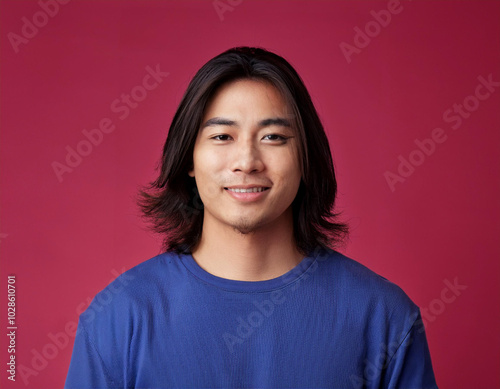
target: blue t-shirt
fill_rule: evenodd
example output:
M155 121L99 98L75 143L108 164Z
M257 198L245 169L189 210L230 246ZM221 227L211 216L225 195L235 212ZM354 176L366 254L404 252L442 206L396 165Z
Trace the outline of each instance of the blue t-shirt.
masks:
M165 253L148 260L123 273L96 296L86 311L80 315L73 351L65 388L384 388L437 388L435 381L424 329L418 308L399 287L355 261L333 250L318 250L281 277L263 281L241 281L225 279L211 274L200 267L190 254Z

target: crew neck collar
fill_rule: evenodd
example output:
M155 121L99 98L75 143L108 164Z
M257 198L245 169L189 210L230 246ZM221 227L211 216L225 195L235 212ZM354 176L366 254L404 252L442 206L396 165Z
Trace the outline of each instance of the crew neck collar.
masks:
M295 267L282 275L272 279L260 281L248 281L234 280L220 277L212 274L200 267L191 254L192 253L185 253L179 255L181 261L188 270L197 278L204 282L224 290L243 293L254 292L267 292L285 287L303 276L316 260L316 256L310 255L305 256Z

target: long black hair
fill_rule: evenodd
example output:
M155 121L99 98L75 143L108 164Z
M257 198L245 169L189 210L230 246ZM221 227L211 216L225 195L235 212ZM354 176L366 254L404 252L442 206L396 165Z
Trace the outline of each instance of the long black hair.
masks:
M236 47L222 53L207 62L196 74L190 83L173 118L158 166L159 177L139 191L138 204L154 231L163 235L163 250L181 253L190 252L197 244L201 236L203 221L203 207L194 179L187 174L192 167L194 146L207 104L220 86L228 82L243 79L250 79L268 82L280 92L293 113L294 127L297 133L302 178L297 195L292 204L294 225L294 237L298 250L305 255L319 247L334 248L347 236L348 226L337 220L338 214L334 212L337 186L329 143L323 127L309 94L301 78L290 64L280 56L261 48L245 47Z

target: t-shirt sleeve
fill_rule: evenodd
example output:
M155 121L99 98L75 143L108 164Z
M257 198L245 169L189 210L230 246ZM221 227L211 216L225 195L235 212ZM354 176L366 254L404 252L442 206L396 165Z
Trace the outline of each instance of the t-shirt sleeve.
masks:
M391 389L435 389L437 386L431 362L430 354L423 324L420 314L419 312L413 324L387 366L387 373L385 379L384 387Z
M65 384L65 389L88 389L117 388L121 386L113 380L103 362L101 357L94 344L89 337L81 319L80 318L76 334L72 356Z

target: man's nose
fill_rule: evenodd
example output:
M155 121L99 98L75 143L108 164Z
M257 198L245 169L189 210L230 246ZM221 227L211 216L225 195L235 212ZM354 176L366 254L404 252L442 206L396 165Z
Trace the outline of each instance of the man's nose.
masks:
M246 139L238 141L236 146L233 151L234 153L232 156L232 164L231 169L233 172L240 171L248 174L254 172L262 171L264 166L261 155L261 152L255 143L253 139Z

